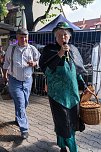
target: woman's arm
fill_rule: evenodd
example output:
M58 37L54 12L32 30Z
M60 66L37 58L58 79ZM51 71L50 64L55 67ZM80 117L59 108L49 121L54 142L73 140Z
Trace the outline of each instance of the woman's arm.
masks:
M58 54L58 51L54 50L50 48L52 46L47 45L44 49L44 50L41 55L41 57L40 55L39 65L43 72L45 72L46 68L48 67L52 70L54 71L55 68L56 70L56 68L59 64L61 60L61 58Z
M81 74L79 74L78 73L77 78L79 89L80 90L85 91L83 90L87 89L87 85L84 80Z

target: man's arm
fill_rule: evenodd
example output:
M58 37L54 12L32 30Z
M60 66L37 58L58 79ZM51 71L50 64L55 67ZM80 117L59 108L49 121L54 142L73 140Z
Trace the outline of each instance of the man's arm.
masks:
M11 48L9 46L5 54L5 58L3 66L3 77L5 82L7 82L8 78L8 71L10 63L10 59L9 58L11 54L11 50L10 52Z
M39 68L39 63L40 53L37 49L37 48L31 45L30 46L32 50L33 54L32 57L33 55L33 61L31 60L26 63L30 65L28 66Z

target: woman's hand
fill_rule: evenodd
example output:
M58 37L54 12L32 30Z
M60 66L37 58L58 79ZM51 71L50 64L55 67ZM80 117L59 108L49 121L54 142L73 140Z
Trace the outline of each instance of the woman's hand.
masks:
M68 44L64 44L63 46L62 44L60 51L58 53L59 56L61 57L65 55L65 51L66 52L68 53L70 49L70 48Z
M87 92L94 93L94 89L93 86L89 85L86 89Z

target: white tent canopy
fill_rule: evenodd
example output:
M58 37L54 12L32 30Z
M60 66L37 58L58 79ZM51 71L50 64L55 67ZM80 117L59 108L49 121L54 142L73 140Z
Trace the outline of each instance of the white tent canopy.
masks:
M98 96L98 97L101 101L101 43L100 43L95 46L94 47L92 53L92 59L93 73L93 84L95 88L95 92Z

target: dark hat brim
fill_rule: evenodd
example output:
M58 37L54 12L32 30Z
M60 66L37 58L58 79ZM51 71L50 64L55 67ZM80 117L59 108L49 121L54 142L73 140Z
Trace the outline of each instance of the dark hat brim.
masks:
M60 27L55 27L52 32L54 33L55 32L59 29L62 29L70 31L71 35L73 33L73 29L71 28L66 28L62 27L64 28Z

